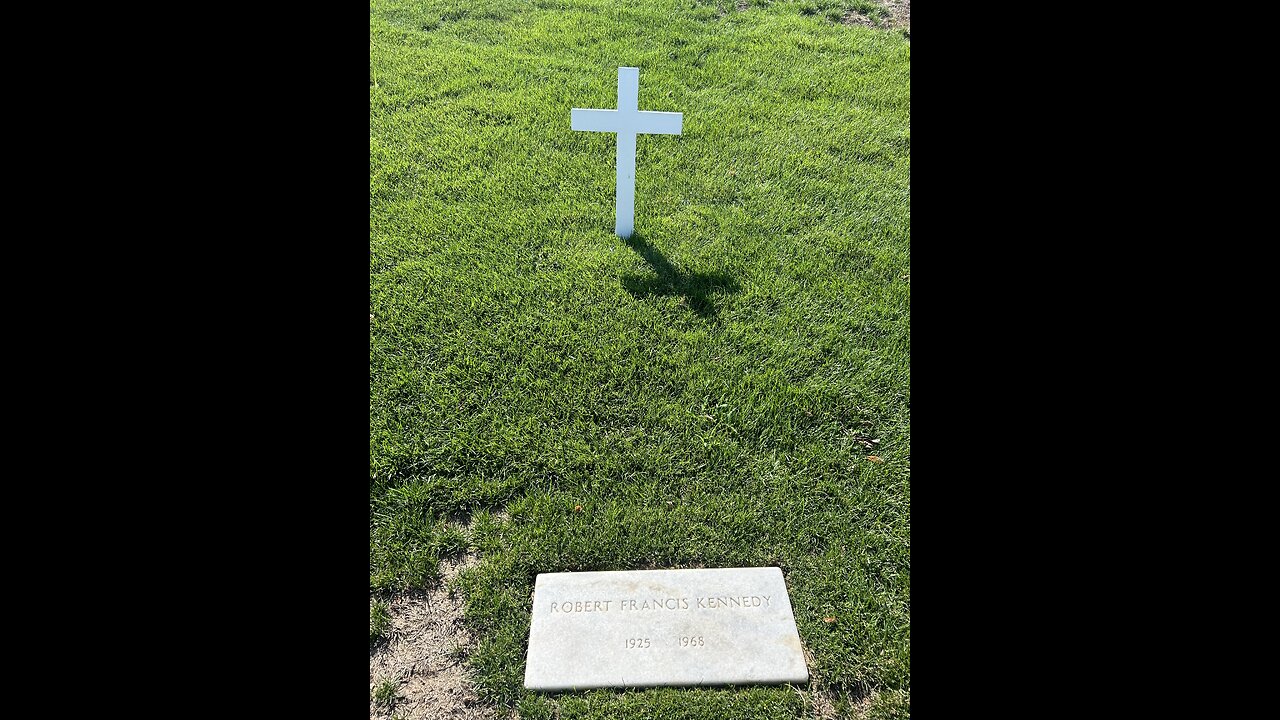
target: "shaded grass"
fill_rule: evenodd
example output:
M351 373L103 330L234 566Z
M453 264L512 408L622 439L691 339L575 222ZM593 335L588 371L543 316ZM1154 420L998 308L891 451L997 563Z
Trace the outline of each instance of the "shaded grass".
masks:
M796 3L610 2L563 0L408 3L376 0L370 14L370 585L373 593L437 583L439 560L476 545L484 561L459 577L478 646L471 658L483 697L529 717L798 717L810 712L808 697L789 688L671 689L540 696L522 689L533 579L541 571L776 565L783 568L814 679L828 689L840 714L910 715L910 47L900 34L831 23ZM640 66L640 109L685 112L683 135L638 137L636 235L626 241L613 237L614 136L569 130L570 107L614 108L619 65ZM469 538L450 519L474 516Z

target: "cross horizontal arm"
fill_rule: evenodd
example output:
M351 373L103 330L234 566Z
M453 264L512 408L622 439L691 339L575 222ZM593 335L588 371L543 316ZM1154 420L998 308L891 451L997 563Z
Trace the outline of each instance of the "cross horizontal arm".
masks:
M615 110L585 109L572 108L571 113L571 129L575 131L617 132L619 126L618 117L619 113Z
M652 134L667 134L680 135L682 128L682 113L672 112L640 111L636 130L638 132Z

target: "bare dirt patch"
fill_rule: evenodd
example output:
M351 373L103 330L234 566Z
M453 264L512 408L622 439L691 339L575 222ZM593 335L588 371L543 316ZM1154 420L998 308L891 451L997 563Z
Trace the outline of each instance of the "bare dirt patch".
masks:
M883 7L888 11L890 16L886 23L890 28L897 29L910 29L910 0L879 0Z
M847 25L855 25L874 26L873 21L868 17L856 11L848 10L842 17L840 23Z
M448 587L460 571L478 562L478 556L470 554L456 561L441 561L442 583L431 592L414 591L393 595L389 601L390 628L386 640L370 650L370 719L375 720L428 720L497 718L495 711L482 703L476 694L465 659L474 646L474 641L462 622L463 598ZM389 680L396 683L396 695L390 706L378 704L373 698L375 690Z
M815 720L834 720L837 716L837 710L828 693L824 691L814 691L812 697L814 716Z
M879 23L855 10L850 9L841 17L840 22L846 25L858 25L896 30L904 29L909 32L910 24L910 0L877 0L878 4L884 9L885 14Z

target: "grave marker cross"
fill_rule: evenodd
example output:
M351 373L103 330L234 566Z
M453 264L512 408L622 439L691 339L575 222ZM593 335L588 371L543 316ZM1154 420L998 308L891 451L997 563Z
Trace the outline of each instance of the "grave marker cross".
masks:
M638 111L638 67L619 67L618 72L618 109L610 110L573 108L571 112L571 130L617 133L617 146L616 213L615 234L623 238L631 237L634 227L634 202L636 135L640 133L680 135L682 127L682 113L668 112Z

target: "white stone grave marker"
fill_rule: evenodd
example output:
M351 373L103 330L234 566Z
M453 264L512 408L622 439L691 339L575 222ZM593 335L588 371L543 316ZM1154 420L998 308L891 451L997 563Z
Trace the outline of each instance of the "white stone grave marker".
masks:
M549 691L610 687L640 687L666 685L691 685L808 683L808 673L783 575L777 567L760 567L539 574L536 580L524 685L527 689Z

